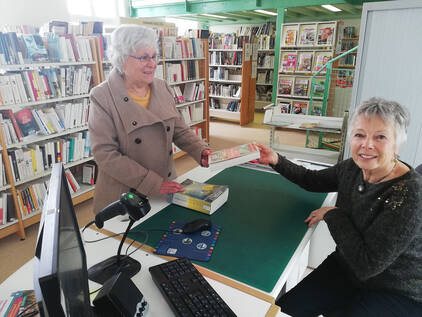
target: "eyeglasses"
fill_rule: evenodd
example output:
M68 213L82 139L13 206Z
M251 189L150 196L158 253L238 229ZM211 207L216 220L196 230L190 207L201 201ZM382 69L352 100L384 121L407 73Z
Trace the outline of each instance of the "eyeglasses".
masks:
M142 63L145 64L151 61L156 62L157 62L158 58L158 57L156 54L152 56L147 55L139 56L135 56L130 55L128 56L138 60Z

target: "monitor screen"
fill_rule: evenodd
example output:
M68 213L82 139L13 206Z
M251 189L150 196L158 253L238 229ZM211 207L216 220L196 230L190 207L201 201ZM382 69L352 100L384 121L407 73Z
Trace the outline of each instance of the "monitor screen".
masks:
M58 163L53 166L47 196L44 203L36 247L34 273L34 289L42 316L91 316L86 259L86 256L71 198L65 174L62 164Z

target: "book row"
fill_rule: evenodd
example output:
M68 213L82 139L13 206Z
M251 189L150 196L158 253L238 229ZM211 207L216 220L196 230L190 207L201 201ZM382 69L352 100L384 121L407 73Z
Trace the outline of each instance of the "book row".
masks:
M167 82L172 83L176 83L182 81L192 80L199 79L199 65L198 60L188 60L175 63L165 63L165 71L167 79Z
M316 72L320 70L328 61L332 59L333 55L332 51L281 51L281 59L280 72ZM321 71L325 73L325 70Z
M198 38L177 38L173 36L169 36L167 37L162 37L163 53L163 58L167 59L190 58L203 58L203 42Z
M281 47L312 46L333 46L335 39L336 22L334 21L332 22L304 23L296 24L283 24L281 39Z
M59 35L54 33L45 33L44 39L38 34L17 34L13 32L4 33L0 32L0 65L23 64L34 62L73 62L94 61L89 37L75 37L71 34L63 34Z
M263 34L265 35L259 35L257 38L258 49L261 50L267 50L274 49L275 45L275 36L273 35L269 35Z
M1 123L7 146L8 145L24 141L39 135L50 135L56 133L62 132L69 129L86 126L88 120L89 102L89 98L84 98L81 102L61 103L51 107L45 107L38 109L24 109L14 112L11 110L0 110L0 117Z
M217 65L215 66L222 65L242 65L242 52L240 51L213 51L209 53L209 62L210 66Z
M322 116L322 110L323 104L320 102L313 101L311 109L309 109L309 101L301 100L291 100L277 99L276 107L274 109L275 113L292 114L305 115L309 114L310 115Z
M238 101L222 101L220 104L220 100L216 99L210 99L210 108L213 109L222 109L233 112L238 112L240 111L241 103Z
M275 58L274 55L270 55L263 53L258 53L257 62L257 67L263 67L274 68L274 62Z
M57 139L50 141L45 141L39 144L31 144L23 149L17 149L13 151L8 151L10 161L12 168L12 173L15 181L23 181L34 176L42 175L46 171L52 167L52 164L60 162L65 164L70 162L77 161L90 156L90 148L89 135L88 131L71 134L63 138Z
M220 67L210 67L209 70L209 79L212 80L232 80L239 81L239 83L242 79L242 73L241 69L229 69L224 67L218 66Z
M249 43L250 41L249 35L240 35L240 36L236 33L225 34L223 33L212 33L210 34L209 43L209 48L212 49L242 49L245 43Z
M83 94L87 94L89 92L92 76L92 71L90 67L84 66L70 66L66 67L32 70L28 70L20 72L15 72L0 76L0 105L6 105L23 104L28 102L46 100L54 98L59 98Z
M257 74L257 81L256 83L257 85L262 84L272 84L273 78L273 70L264 70L266 71L259 70Z
M199 122L197 121L203 120L204 115L203 104L201 101L200 103L188 105L184 107L178 108L178 109L184 120L186 124L190 124L194 122Z
M17 190L17 196L22 217L26 217L38 211L42 208L46 194L48 186L48 181L43 181L45 182L41 182L33 184L24 189Z
M6 225L7 223L11 223L17 220L16 212L15 207L13 202L13 198L12 194L4 192L0 194L0 226L2 225Z
M310 98L311 82L311 77L304 77L290 76L280 75L278 83L278 96L284 96L303 97ZM323 98L324 94L325 77L319 77L315 80L312 91L312 96L316 98Z
M236 97L240 98L241 94L241 87L238 85L228 85L212 83L209 85L209 89L210 95L214 96L229 97Z
M3 162L3 157L4 156L0 155L0 186L5 186L7 185L7 181L6 177L5 170Z
M186 83L183 87L177 86L179 85L173 86L171 87L171 91L172 91L175 102L178 104L186 102L199 100L203 99L205 95L204 92L204 83L202 82L198 82L194 83ZM183 92L182 91L183 88Z

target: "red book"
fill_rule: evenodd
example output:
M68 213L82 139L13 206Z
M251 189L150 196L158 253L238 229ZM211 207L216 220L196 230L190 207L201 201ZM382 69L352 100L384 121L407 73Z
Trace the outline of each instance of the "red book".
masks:
M9 109L10 110L2 110L1 112L2 114L4 119L10 119L11 121L19 141L22 141L22 134L18 124L14 115L13 111Z
M73 191L74 192L78 191L77 190L77 189L71 177L68 172L65 172L66 177L69 184Z
M38 92L34 83L34 78L33 73L32 71L28 71L27 73L30 80L31 88L33 92L35 100L36 101L38 101L40 97Z

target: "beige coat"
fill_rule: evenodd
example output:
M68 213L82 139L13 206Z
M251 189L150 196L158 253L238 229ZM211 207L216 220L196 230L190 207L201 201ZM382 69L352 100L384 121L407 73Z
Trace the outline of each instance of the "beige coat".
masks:
M174 166L172 148L172 142L188 153L199 163L202 151L208 147L201 139L196 136L186 124L176 108L172 95L165 81L155 78L151 85L151 97L148 109L144 109L131 99L125 88L124 80L117 70L113 70L106 81L92 89L90 96L91 102L89 120L89 127L91 147L94 157L99 169L94 198L94 212L98 213L102 208L119 199L121 193L126 192L132 188L145 195L150 197L158 194L163 180L172 179L176 177Z

